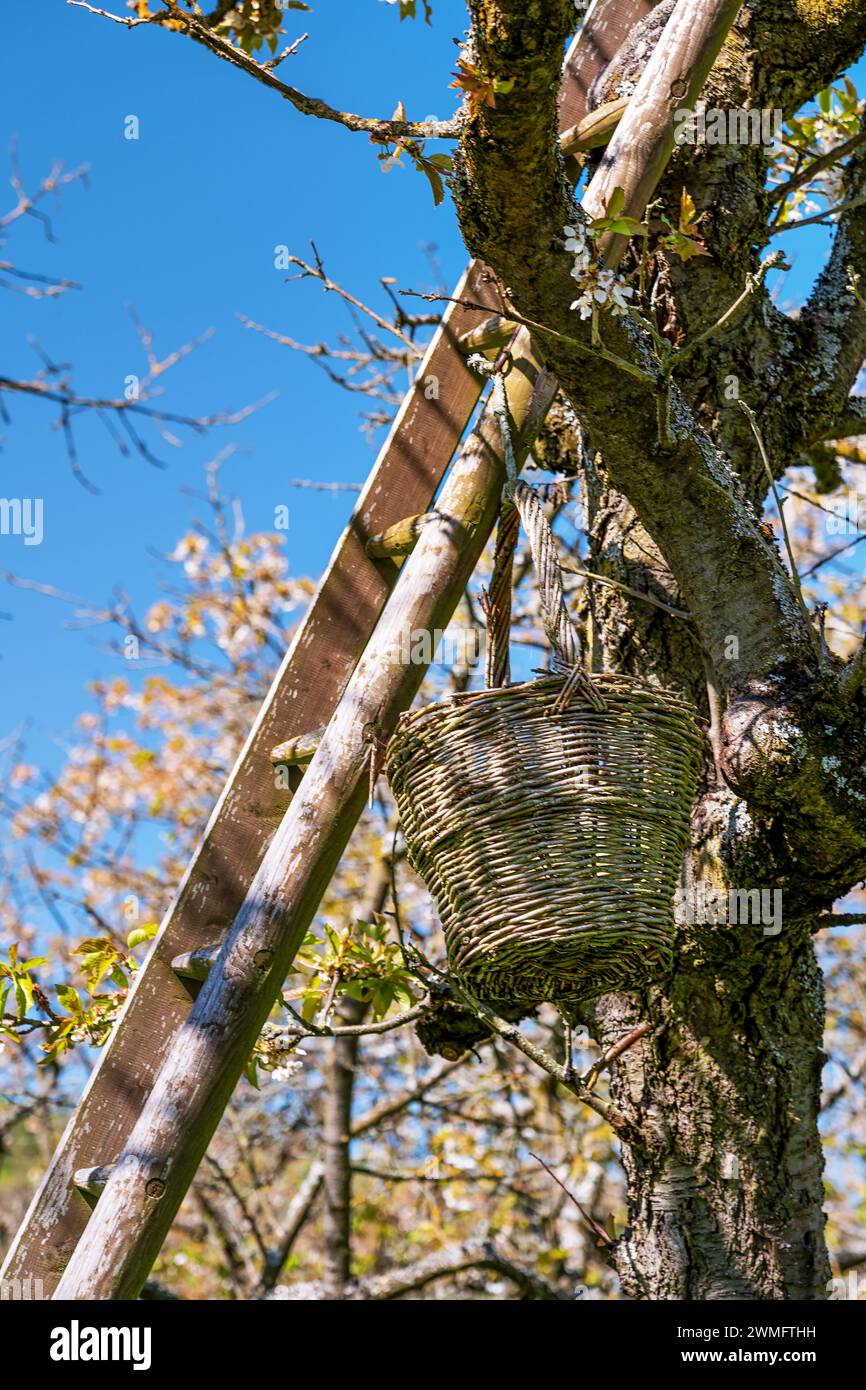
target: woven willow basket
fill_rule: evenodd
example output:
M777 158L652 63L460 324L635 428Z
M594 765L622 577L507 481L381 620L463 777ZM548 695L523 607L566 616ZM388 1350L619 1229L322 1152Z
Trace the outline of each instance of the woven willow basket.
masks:
M478 998L514 1002L587 999L611 989L634 987L663 969L669 961L674 933L673 902L695 792L702 740L693 707L674 695L620 675L601 675L576 681L572 650L564 661L561 625L565 611L558 568L559 600L548 584L542 588L543 617L564 671L520 684L452 697L403 716L388 749L387 772L397 803L411 863L437 900L452 968ZM553 545L537 499L522 482L513 494L527 528L540 575L544 573L540 547Z

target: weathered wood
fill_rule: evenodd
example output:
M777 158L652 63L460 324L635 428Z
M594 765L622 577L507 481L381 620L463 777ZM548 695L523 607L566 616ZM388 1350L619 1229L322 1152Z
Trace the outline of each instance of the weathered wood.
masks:
M193 951L180 954L172 960L172 968L175 974L184 980L205 981L218 957L222 940L197 948Z
M453 344L475 319L458 301L465 299L494 306L484 267L474 262L461 281L422 363L415 387L409 392L346 529L221 796L109 1042L103 1051L0 1271L2 1277L40 1277L49 1293L55 1286L87 1222L87 1212L71 1180L75 1171L115 1157L125 1144L174 1035L190 1011L190 992L172 969L172 960L209 942L212 920L233 920L273 832L277 814L288 798L276 789L267 754L276 741L302 735L329 717L373 628L398 572L394 564L373 562L363 553L366 540L404 515L428 505L479 394L479 382L461 362ZM574 125L586 112L586 94L601 67L622 43L632 25L653 7L649 0L595 0L567 61L560 126Z
M213 940L211 922L233 920L291 794L278 786L268 755L275 744L324 724L336 706L398 574L396 566L374 562L364 552L365 541L405 515L428 507L480 394L481 383L453 346L477 316L457 302L448 306L368 480L225 787L108 1044L100 1051L93 1073L0 1271L2 1277L37 1277L50 1293L87 1222L87 1211L71 1184L74 1171L116 1158L129 1134L172 1037L191 1009L190 993L171 968L173 959ZM493 304L483 266L473 262L455 290L454 299Z
M564 83L560 94L559 117L560 130L565 131L574 127L587 115L589 91L596 77L617 53L632 28L653 10L658 0L592 0L585 17L578 39L580 46L580 62L572 66L572 81Z
M276 766L289 766L305 764L311 760L321 740L325 725L312 731L294 736L280 743L270 751L270 762Z
M373 558L404 557L413 550L424 526L432 521L436 521L439 515L435 510L427 513L418 514L404 518L379 535L371 537L367 542L366 547L367 554Z
M447 626L491 530L504 477L497 421L488 410L449 474L439 499L437 519L425 527L302 781L257 872L218 959L187 1019L175 1036L137 1122L56 1290L57 1299L134 1299L150 1269L343 852L365 799L371 732L386 738L419 688L426 666L403 658L414 633ZM529 413L533 393L552 401L556 385L534 360L527 334L522 329L507 382L510 414L518 432Z
M88 1168L78 1169L73 1176L73 1186L85 1196L96 1199L100 1196L115 1165L109 1164Z
M583 208L591 218L602 216L616 187L625 192L624 214L641 217L674 147L674 120L676 111L693 106L741 6L742 0L678 0L650 57L583 198ZM606 263L613 266L620 258L629 238L609 234L600 242Z
M504 348L513 336L517 326L514 322L500 315L493 315L461 335L458 341L457 348L467 356L474 352L485 352Z
M567 157L601 147L609 142L626 109L629 99L624 97L603 104L561 135L560 144L563 154Z

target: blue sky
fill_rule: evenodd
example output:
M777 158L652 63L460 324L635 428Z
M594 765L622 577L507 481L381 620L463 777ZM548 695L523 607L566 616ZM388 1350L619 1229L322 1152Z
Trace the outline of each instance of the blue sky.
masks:
M292 477L363 481L376 453L358 430L358 401L332 385L312 363L240 326L238 312L306 342L352 328L347 310L315 284L286 284L273 259L276 244L305 256L313 237L333 278L385 310L379 276L393 274L401 286L428 286L432 276L425 246L436 242L446 280L455 279L465 257L448 203L435 210L426 181L407 169L383 174L366 137L302 116L267 90L179 36L144 28L130 32L56 0L30 0L6 16L7 59L2 98L3 150L15 134L26 184L37 184L55 159L89 166L89 188L71 186L51 209L57 245L50 245L34 220L24 218L13 231L6 250L19 266L82 281L85 288L50 302L3 294L2 362L9 375L31 375L37 364L25 338L35 335L53 360L73 362L80 392L121 395L125 376L146 370L126 304L151 330L160 356L212 326L216 337L166 377L165 408L195 415L242 406L276 390L279 398L243 424L199 439L182 430L183 447L156 450L169 467L159 472L140 459L123 459L98 420L82 417L76 427L81 467L102 493L94 497L72 478L51 409L15 398L0 457L0 496L44 497L44 542L27 548L20 537L0 536L0 568L101 601L120 582L140 612L156 596L163 568L151 552L169 550L197 508L182 488L203 486L202 465L226 442L239 449L223 473L225 485L242 499L248 529L272 529L275 505L290 504L289 556L293 573L319 573L353 502L352 495L299 492L287 486ZM435 28L399 20L392 6L372 0L317 0L314 13L286 16L291 35L308 30L311 38L280 70L285 79L350 111L389 116L400 98L414 117L452 114L457 94L447 89L466 10L459 0L437 0ZM120 669L99 631L68 631L62 604L2 586L0 606L13 620L0 622L0 739L29 720L31 749L44 764L59 756L52 741L87 703L85 683ZM140 140L124 139L124 119L139 117ZM12 54L38 54L38 80L30 63L7 61Z
M27 186L38 184L54 160L89 166L89 187L71 186L52 210L57 245L47 243L38 224L26 218L13 230L7 249L18 265L84 282L84 289L49 302L3 293L2 361L10 375L29 375L38 365L25 339L34 334L53 360L73 362L79 391L110 396L121 394L125 377L146 367L126 306L132 304L162 356L212 326L217 336L167 377L165 408L196 415L245 405L275 390L279 398L245 423L200 439L183 432L183 447L158 449L169 468L158 472L139 458L123 459L96 418L81 417L76 428L81 467L101 492L91 496L72 477L52 410L23 398L13 400L0 461L0 495L44 497L44 542L27 548L18 537L0 537L0 568L103 602L119 582L141 613L157 595L163 568L152 552L168 551L197 509L183 488L202 487L202 464L229 441L239 448L222 477L243 502L248 529L272 529L275 505L290 505L289 559L294 573L319 573L352 504L352 495L297 492L287 485L292 477L362 481L375 454L358 430L357 400L338 390L310 362L242 328L238 312L306 342L330 337L351 325L345 308L312 284L287 284L273 263L276 244L304 255L313 237L332 276L362 298L385 309L378 277L393 274L400 286L425 287L432 277L424 246L436 243L445 281L452 284L466 259L449 202L435 210L425 180L408 169L384 175L366 138L300 115L274 95L181 37L145 27L131 32L55 0L30 0L7 13L2 128L16 137ZM311 38L281 69L283 78L346 109L386 116L402 98L411 117L449 116L457 102L448 85L466 15L463 0L435 0L433 26L399 21L394 7L379 0L315 0L314 13L286 16L290 35L308 30ZM60 760L56 741L87 703L86 682L121 670L101 631L68 630L69 610L49 599L0 586L0 656L0 740L28 722L30 755L47 767ZM819 265L827 234L803 230L784 238L796 266L785 297L803 293ZM131 113L140 119L140 139L124 139L124 120Z

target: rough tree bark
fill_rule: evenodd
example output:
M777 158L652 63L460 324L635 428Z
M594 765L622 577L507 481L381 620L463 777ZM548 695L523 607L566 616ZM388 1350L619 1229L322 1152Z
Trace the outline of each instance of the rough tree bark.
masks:
M778 471L819 441L862 430L862 413L846 402L866 350L866 312L844 291L847 268L866 269L866 210L852 208L839 225L832 256L805 310L796 321L776 310L764 289L756 290L734 329L712 336L684 361L671 395L671 438L659 437L659 375L648 340L634 324L604 317L604 346L648 373L642 381L593 353L588 326L568 309L575 295L561 229L578 219L553 136L555 86L562 43L574 18L569 0L470 0L472 57L492 77L515 82L509 98L473 110L462 137L457 202L467 247L495 269L516 312L565 337L538 335L565 395L547 426L542 450L581 475L592 568L690 611L688 624L609 587L593 586L589 600L595 660L684 689L703 710L715 742L696 807L683 887L782 890L783 930L766 936L762 926L682 922L672 977L643 995L606 995L581 1015L602 1047L647 1018L653 1031L614 1066L614 1101L643 1132L643 1144L623 1147L630 1220L613 1253L627 1295L645 1299L821 1299L830 1279L823 1236L821 1147L817 1125L824 992L811 938L818 918L866 873L866 746L862 682L821 653L775 549L758 526L767 483L747 420L723 389L732 376L754 410ZM714 324L758 268L769 210L763 146L703 146L678 148L658 193L671 216L685 186L705 216L700 228L712 255L679 267L655 253L666 284L667 334L678 347ZM756 0L742 9L704 93L710 105L780 108L789 116L859 54L866 39L866 15L854 0ZM860 193L865 162L852 162L848 192Z
M324 1078L325 1091L323 1129L324 1157L323 1296L330 1300L342 1300L350 1276L351 1254L351 1171L349 1151L352 1101L359 1044L358 1035L337 1037L330 1043ZM341 1025L354 1026L362 1023L367 1011L366 1005L358 1000L344 999L339 1006L336 1019Z
M351 1272L351 1169L350 1150L353 1095L360 1039L359 1035L343 1035L331 1040L326 1066L323 1139L324 1155L323 1187L324 1191L324 1259L323 1284L324 1297L330 1300L342 1300ZM383 909L390 887L390 863L382 855L372 866L363 902L359 905L358 915L361 920L371 920ZM338 1007L338 1023L343 1026L356 1026L362 1023L368 1012L368 1005L345 995Z

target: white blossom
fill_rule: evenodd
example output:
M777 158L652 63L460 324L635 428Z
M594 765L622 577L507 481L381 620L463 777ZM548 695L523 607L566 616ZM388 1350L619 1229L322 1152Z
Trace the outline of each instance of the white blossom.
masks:
M574 257L571 274L578 282L582 291L571 304L571 310L579 312L581 319L588 319L595 309L607 310L614 315L621 315L627 311L634 292L625 279L610 268L601 267L596 263L591 242L594 234L590 228L582 225L574 226L564 226L565 247Z

